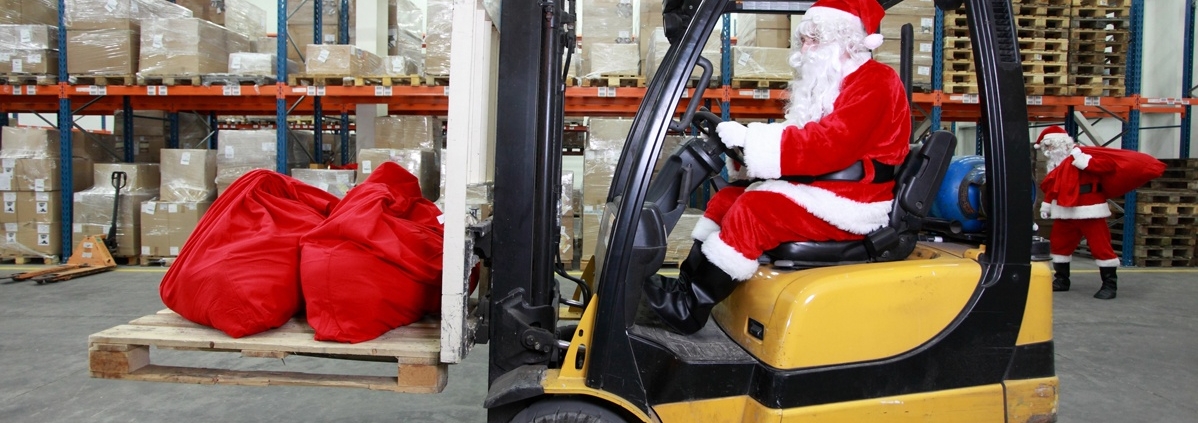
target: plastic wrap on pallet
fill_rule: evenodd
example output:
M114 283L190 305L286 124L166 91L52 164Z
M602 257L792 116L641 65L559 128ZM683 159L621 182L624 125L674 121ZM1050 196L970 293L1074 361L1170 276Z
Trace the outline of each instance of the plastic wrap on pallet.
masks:
M427 19L426 17L427 26L425 34L425 41L424 74L434 76L448 76L450 67L450 43L452 31L453 11L453 0L428 0L426 7Z
M420 59L418 54L408 54L406 55L392 55L384 59L384 75L389 76L402 76L417 75L421 74L422 59Z
M443 145L443 133L440 119L433 116L384 116L375 118L375 148L400 149L413 149L428 150L441 149Z
M933 60L932 47L933 41L915 41L913 48L912 73L913 83L930 84ZM873 52L874 59L893 68L897 74L900 70L901 41L897 39L885 39L883 44Z
M140 68L139 75L159 75L163 76L186 75L198 75L225 72L229 66L229 54L227 38L245 38L230 32L220 26L199 18L186 18L182 19L152 19L143 22L140 43Z
M790 48L791 34L791 23L788 15L776 14L736 14L736 37L738 46L786 48Z
M633 76L640 75L640 68L639 47L635 44L616 44L596 43L590 45L589 50L585 51L589 72L585 74L583 78L594 78L617 75L624 76Z
M591 118L588 122L588 133L586 150L622 150L631 129L633 120L625 118Z
M160 154L161 158L160 164L161 176L160 199L165 202L194 202L209 201L215 198L216 192L216 151L204 149L163 149Z
M0 158L61 158L60 145L60 132L54 128L7 127L0 128Z
M73 75L132 75L138 71L138 46L140 39L137 31L125 29L100 29L96 30L67 30L68 46L68 72Z
M418 178L424 198L435 201L439 198L439 188L441 176L440 171L439 149L435 150L405 149L360 149L357 156L359 165L357 172L356 180L363 181L382 163L388 161L395 162Z
M423 52L424 38L424 24L425 12L407 0L398 0L394 8L396 19L394 27L392 56L402 57L405 62L403 68L392 66L387 68L388 75L418 75L423 74L424 62ZM403 73L399 73L401 69L405 69Z
M190 9L164 0L65 0L66 9L64 19L68 29L82 30L87 29L112 29L112 20L129 20L136 23L151 19L190 18L194 16Z
M310 26L315 22L314 8L316 0L287 0L287 9L289 14L288 23L307 24ZM322 14L322 21L325 23L337 23L340 15L341 0L321 0ZM350 0L348 15L351 27L350 32L353 32L352 27L355 26L356 20L355 14L356 4L355 0Z
M561 193L559 203L560 235L558 247L561 260L565 263L571 263L574 256L575 223L573 199L574 171L563 171L561 181Z
M99 190L107 190L111 195L116 189L110 184L113 172L125 172L127 180L125 187L121 189L122 194L138 192L145 193L152 193L157 197L161 181L160 165L156 163L96 163L94 167L95 188Z
M632 0L585 0L580 3L584 19L579 29L585 43L620 43L627 44L633 42L633 25L634 17ZM635 55L639 56L639 52Z
M59 53L55 50L14 50L10 56L6 66L7 72L15 73L19 74L23 73L30 74L57 74L59 65L58 62Z
M61 240L60 229L62 225L56 222L14 222L3 224L4 237L0 239L0 256L9 257L37 257L50 258L57 257L61 250L60 245Z
M246 52L242 53L230 53L228 72L233 75L254 76L273 76L278 74L277 69L277 62L276 55L272 53L255 53ZM298 70L299 64L288 58L287 63L288 75ZM230 84L237 79L230 78Z
M88 235L107 235L113 220L114 193L110 187L106 190L95 187L84 191L76 192L74 196L73 239L79 240ZM117 222L115 230L118 246L113 255L119 257L130 257L140 255L140 245L141 204L156 197L156 192L121 192Z
M15 159L0 159L0 168L4 168L4 174L0 176L0 190L33 191L41 192L48 191L57 191L62 189L61 158L17 158ZM92 186L93 179L92 174L93 163L90 159L75 157L72 160L72 179L73 187L81 189Z
M642 63L646 80L652 79L664 58L670 46L662 27L656 27L649 36L641 39L641 43L648 43L647 52ZM720 51L721 47L720 31L718 29L713 31L701 52L701 56L708 59L713 65L711 80L717 82L722 74L721 57ZM702 71L697 68L690 77L695 78L700 77Z
M693 209L686 209L680 217L674 228L667 237L667 243L665 257L664 261L668 263L681 263L688 255L695 241L691 238L691 233L699 219L703 214L703 210Z
M788 58L791 50L786 48L752 47L738 47L733 47L731 56L733 63L732 74L734 78L749 79L772 79L789 80L793 78L793 68L789 65Z
M222 26L233 32L252 37L264 36L268 31L268 16L266 11L249 0L222 0L219 7L214 6L215 2L211 0L174 0L179 4L191 10L194 17L201 18Z
M584 150L583 175L583 198L582 211L587 212L594 212L601 211L606 199L621 152L620 150L588 150Z
M220 131L220 144L217 150L216 173L215 183L218 187L218 192L221 192L239 177L254 169L275 169L277 156L277 142L275 130L251 130L247 131Z
M306 73L314 75L340 75L360 76L379 75L383 73L383 62L381 57L351 45L340 45L308 44L306 51Z
M182 247L196 227L200 219L211 205L211 201L188 202L146 201L141 204L141 242L140 255L145 256L161 257L168 256L177 256Z
M15 23L30 24L36 24L57 26L58 22L58 0L18 0L15 2L20 4L20 20Z
M12 73L11 66L11 58L15 55L16 51L10 48L0 47L0 74L8 73Z
M342 199L350 189L355 185L356 171L352 170L322 169L314 169L299 168L291 170L291 174L294 178L332 194Z
M0 25L0 47L5 47L14 49L31 50L58 50L58 38L59 32L56 27L45 25Z

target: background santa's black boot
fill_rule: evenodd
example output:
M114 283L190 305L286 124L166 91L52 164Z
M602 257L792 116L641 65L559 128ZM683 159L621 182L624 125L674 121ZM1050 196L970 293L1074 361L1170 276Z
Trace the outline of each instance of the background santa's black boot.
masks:
M1053 262L1054 276L1052 286L1054 292L1067 291L1070 289L1070 263L1059 263Z
M1116 298L1117 280L1116 267L1100 267L1100 276L1102 281L1102 285L1099 291L1094 296L1095 298L1107 300Z

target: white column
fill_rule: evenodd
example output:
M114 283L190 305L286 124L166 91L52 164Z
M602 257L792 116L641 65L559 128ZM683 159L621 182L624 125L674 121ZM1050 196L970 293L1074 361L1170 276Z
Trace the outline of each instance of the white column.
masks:
M356 0L355 21L355 28L356 46L365 51L384 57L388 56L388 0ZM375 138L374 117L383 116L387 114L387 109L386 105L363 104L356 107L356 120L357 148L373 148Z
M464 164L464 168L455 166L445 175L446 185L444 201L445 227L443 268L441 362L459 363L466 355L473 344L472 327L467 320L467 302L468 284L466 260L470 252L466 246L466 185L489 181L493 171L492 154L494 150L496 73L498 44L498 36L480 0L454 0L453 27L451 38L449 104L446 141L447 148L445 160L449 163Z

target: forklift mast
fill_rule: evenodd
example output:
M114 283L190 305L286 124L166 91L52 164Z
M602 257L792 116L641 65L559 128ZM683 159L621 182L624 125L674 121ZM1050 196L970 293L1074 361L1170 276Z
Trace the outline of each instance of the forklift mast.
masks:
M553 345L558 295L552 267L558 229L555 204L560 195L561 143L563 96L561 57L565 46L573 43L569 13L564 13L563 0L503 0L500 43L496 164L493 230L492 289L488 303L486 332L491 340L489 378L491 382L522 365L552 363L557 350ZM1032 188L1023 175L1030 175L1028 125L1021 66L1010 0L935 0L940 9L965 8L978 77L985 132L983 148L987 176L991 226L984 253L978 260L984 270L969 313L919 354L883 366L896 371L908 371L962 347L989 346L992 357L961 357L961 364L977 368L970 380L953 381L964 386L1019 375L1038 363L1023 363L1013 347L1020 327L1029 286L1032 227ZM614 212L608 243L596 272L598 308L590 351L595 351L587 375L586 386L612 393L647 411L649 407L628 331L640 296L640 281L628 281L633 249L650 179L668 128L689 127L688 117L673 121L692 71L701 62L700 51L720 17L725 13L802 14L814 1L783 1L681 0L685 29L671 46L649 86L634 119L607 198ZM901 0L879 0L885 8ZM851 376L852 369L829 370Z

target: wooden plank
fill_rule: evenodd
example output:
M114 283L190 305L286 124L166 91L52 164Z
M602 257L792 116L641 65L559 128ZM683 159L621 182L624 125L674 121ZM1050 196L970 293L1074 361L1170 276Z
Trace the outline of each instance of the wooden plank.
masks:
M106 373L93 371L92 376L100 378L209 385L276 386L341 387L408 393L437 393L443 391L447 377L447 371L441 372L434 381L424 369L423 378L406 377L405 384L400 384L398 377L355 375L342 375L276 371L243 371L226 369L194 368L171 366L147 365L133 371L122 373ZM443 365L428 366L439 371L447 367ZM428 385L420 385L415 382L424 382Z

